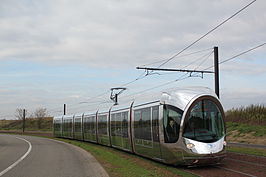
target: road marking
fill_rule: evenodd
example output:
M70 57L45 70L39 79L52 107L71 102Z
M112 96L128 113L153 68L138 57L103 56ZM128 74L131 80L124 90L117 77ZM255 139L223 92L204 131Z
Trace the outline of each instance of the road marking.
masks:
M32 149L32 147L31 143L27 140L19 137L14 137L16 138L24 141L28 143L29 147L27 151L24 155L11 165L1 172L0 173L0 177L2 176L17 165L18 164L24 159L28 156Z

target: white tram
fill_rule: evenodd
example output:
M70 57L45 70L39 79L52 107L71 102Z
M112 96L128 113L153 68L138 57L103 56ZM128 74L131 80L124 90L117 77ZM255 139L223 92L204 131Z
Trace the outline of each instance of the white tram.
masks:
M107 109L99 109L94 112L54 117L54 136L74 139L92 142L112 147L150 158L165 163L175 165L202 165L219 163L225 156L225 144L226 146L225 136L224 113L223 108L215 93L208 88L202 87L185 88L173 89L148 96L143 96L121 105L111 106Z

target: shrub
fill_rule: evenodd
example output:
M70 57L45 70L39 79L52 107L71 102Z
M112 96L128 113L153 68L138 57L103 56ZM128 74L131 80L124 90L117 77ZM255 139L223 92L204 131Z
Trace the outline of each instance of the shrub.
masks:
M253 104L251 105L246 107L234 108L226 112L226 116L225 121L228 122L235 122L248 124L255 125L266 125L266 107L263 105L253 105Z

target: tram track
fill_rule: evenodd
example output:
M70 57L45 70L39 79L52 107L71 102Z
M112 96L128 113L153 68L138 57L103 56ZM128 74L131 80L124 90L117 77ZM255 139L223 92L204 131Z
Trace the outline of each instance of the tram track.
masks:
M257 156L243 154L228 152L227 156L222 162L220 165L216 165L203 167L198 167L187 169L184 170L198 176L203 177L215 176L220 177L218 176L225 177L223 176L232 177L240 176L257 177L264 177L266 173L266 158Z
M266 165L256 163L244 161L242 160L238 160L231 158L224 158L227 160L236 161L234 162L239 162L251 165L257 166L266 167Z
M215 167L220 169L225 170L236 173L246 176L253 177L257 177L257 176L246 173L236 170L228 168L221 167L219 166L215 166Z

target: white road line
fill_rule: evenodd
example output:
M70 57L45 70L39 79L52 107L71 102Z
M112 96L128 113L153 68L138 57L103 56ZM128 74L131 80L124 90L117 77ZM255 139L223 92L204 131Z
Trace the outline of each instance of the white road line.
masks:
M24 141L28 143L29 147L27 151L24 155L11 165L1 172L0 173L0 177L2 176L17 165L18 164L24 159L28 156L32 149L32 147L31 143L27 140L19 137L14 137L16 138Z

